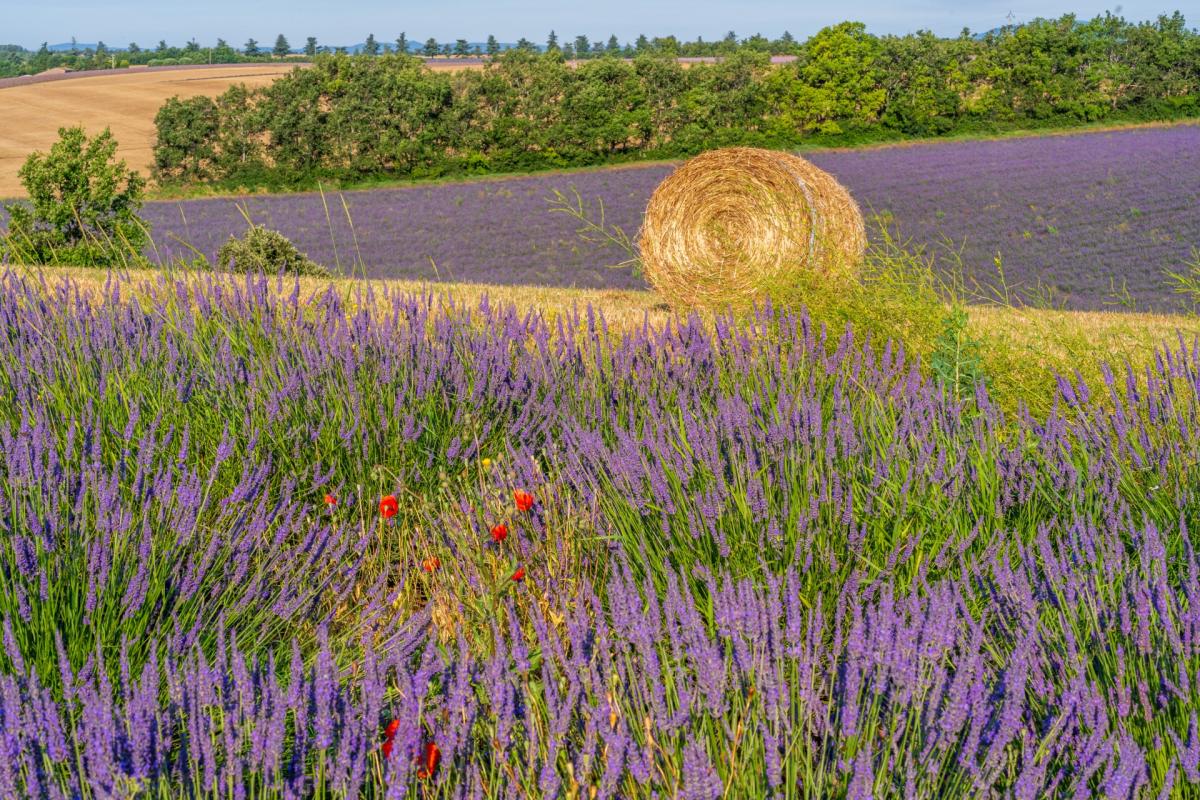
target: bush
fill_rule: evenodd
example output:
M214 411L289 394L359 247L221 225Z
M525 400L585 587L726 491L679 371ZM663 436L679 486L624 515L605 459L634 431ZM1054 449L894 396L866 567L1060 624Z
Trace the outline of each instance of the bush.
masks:
M240 239L233 236L219 249L217 260L218 268L223 271L274 274L282 272L301 275L327 276L331 274L326 268L311 260L280 232L252 224Z
M0 241L5 256L16 263L67 264L86 266L128 266L142 260L142 251L149 240L149 228L137 214L143 203L145 180L116 157L117 143L108 129L90 140L82 127L60 128L59 139L48 153L34 152L18 172L30 202L6 205L9 216L8 230Z

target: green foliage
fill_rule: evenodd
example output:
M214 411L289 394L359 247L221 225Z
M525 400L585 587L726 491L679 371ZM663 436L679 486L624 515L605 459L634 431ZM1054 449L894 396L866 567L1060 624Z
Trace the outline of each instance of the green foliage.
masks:
M154 174L160 181L167 178L196 181L208 178L215 158L220 127L216 103L207 96L197 96L187 99L171 98L156 112L155 123L160 133L154 147Z
M128 265L141 259L141 252L149 240L148 227L137 213L142 206L145 180L127 168L125 162L116 159L117 143L108 129L90 140L82 127L60 128L59 138L48 153L37 152L30 155L18 173L29 197L29 202L6 205L9 220L2 247L8 259L21 263L97 266Z
M1099 120L1166 119L1200 113L1200 36L1177 15L1138 25L1108 14L1083 23L1071 15L1004 28L981 37L938 38L929 32L877 38L855 21L824 28L804 43L731 35L716 43L640 38L628 62L617 40L594 44L584 35L539 54L531 43L500 53L493 36L486 47L494 58L481 70L434 72L407 55L317 56L313 69L298 71L260 90L233 89L218 102L217 126L203 126L177 106L158 119L163 181L209 181L229 186L310 186L319 181L413 178L582 166L634 159L684 157L713 147L736 144L768 146L845 145L910 137L1067 125ZM428 56L464 51L465 41L443 47L431 38L421 52ZM718 62L681 66L675 56L721 54ZM795 62L772 65L769 53L794 53ZM574 68L565 64L568 55L588 59Z
M877 121L884 107L887 92L882 86L883 74L878 65L881 46L877 38L867 33L863 24L848 22L821 30L807 43L795 65L778 70L770 76L773 101L780 110L775 124L785 130L814 131L827 134L840 134L844 127L865 127Z
M285 273L303 275L326 276L330 274L326 268L312 261L281 233L252 223L240 239L232 236L219 250L216 263L220 270L228 272L275 274Z
M979 383L987 383L980 353L981 343L967 332L968 317L965 308L955 305L945 319L941 334L934 343L934 349L929 361L930 370L952 396L959 400L972 396Z

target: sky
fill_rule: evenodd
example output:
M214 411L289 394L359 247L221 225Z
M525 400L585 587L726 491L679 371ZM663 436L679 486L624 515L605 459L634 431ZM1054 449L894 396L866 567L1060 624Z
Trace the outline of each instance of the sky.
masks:
M850 19L864 22L873 34L904 33L926 28L942 35L956 35L964 26L979 32L1013 21L1075 13L1084 18L1118 9L1128 20L1150 19L1179 7L1179 0L1126 1L1122 6L1089 0L970 0L920 0L899 4L892 0L843 0L835 3L798 0L611 0L565 3L560 0L431 0L209 0L181 2L166 0L37 0L0 0L0 42L35 47L42 42L98 41L121 47L133 40L144 47L163 39L177 46L194 37L206 47L220 37L238 47L251 36L266 44L282 32L295 47L311 34L327 45L355 44L373 32L380 41L392 41L403 30L410 40L483 40L492 33L501 41L514 41L522 36L541 43L552 28L565 40L583 32L593 39L616 34L623 43L639 35L720 38L730 29L742 37L759 32L773 39L785 30L802 39L827 25ZM1200 19L1188 18L1193 27Z

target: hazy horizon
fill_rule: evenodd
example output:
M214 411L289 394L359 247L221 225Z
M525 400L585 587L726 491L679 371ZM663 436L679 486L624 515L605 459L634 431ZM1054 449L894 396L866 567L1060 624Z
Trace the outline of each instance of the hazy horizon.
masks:
M881 0L855 0L846 3L799 6L779 0L756 0L736 5L706 0L636 3L614 0L603 7L567 7L551 2L488 3L484 0L448 0L435 7L362 0L335 8L310 0L288 3L272 0L254 5L217 0L205 4L123 0L101 3L48 1L33 6L4 0L0 8L10 7L0 44L17 44L35 50L41 43L98 42L122 48L132 41L149 48L162 39L177 47L194 38L207 47L221 38L238 48L250 37L268 46L282 32L293 47L301 46L307 36L316 36L323 45L354 45L371 33L381 42L392 42L403 30L410 41L467 39L482 42L490 34L505 42L525 38L542 44L552 28L564 42L582 33L593 39L615 35L624 43L644 34L652 37L674 35L682 40L719 39L732 29L742 38L757 33L774 39L786 30L803 39L825 26L847 20L862 21L875 34L901 34L927 28L940 35L955 35L965 27L977 32L1014 22L1073 13L1087 19L1110 10L1136 22L1176 10L1140 1L1114 6L1099 2L1053 3L990 0L970 5L939 0L928 0L903 10Z

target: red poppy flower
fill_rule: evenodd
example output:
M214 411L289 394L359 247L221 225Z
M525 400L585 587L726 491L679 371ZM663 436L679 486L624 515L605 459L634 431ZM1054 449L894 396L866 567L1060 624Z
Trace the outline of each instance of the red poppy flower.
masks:
M523 567L519 567L512 575L511 580L515 582L520 582L524 580L525 576L525 571Z
M523 490L518 489L514 491L513 495L516 506L519 511L527 512L532 508L534 501L533 495Z
M417 772L418 778L423 780L432 777L440 761L440 751L438 747L435 743L431 742L426 744L423 755L420 761L421 765Z
M399 720L392 720L385 730L385 740L382 746L382 754L385 759L389 757L393 749L394 741L395 736L398 730L399 724Z
M382 498L379 504L379 511L383 518L388 519L395 516L398 512L399 508L398 501L394 495L389 495Z
M507 526L502 523L492 526L490 533L494 542L499 543L503 542L507 538L508 532Z
M436 557L428 557L422 563L423 569L427 572L432 573L440 567L440 559Z
M337 499L331 494L324 494L324 503L328 506L335 506L337 503Z

